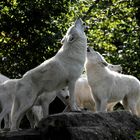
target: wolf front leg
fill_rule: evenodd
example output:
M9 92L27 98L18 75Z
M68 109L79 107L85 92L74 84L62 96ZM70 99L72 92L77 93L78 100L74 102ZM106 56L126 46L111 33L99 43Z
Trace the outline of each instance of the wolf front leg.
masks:
M1 124L3 119L7 114L8 113L6 109L3 109L0 114L0 131L1 129Z
M49 114L49 103L47 102L43 102L41 106L42 106L43 116L43 118L46 118Z
M35 124L35 118L34 120L35 117L33 112L31 108L26 114L26 116L29 121L31 128L34 128Z
M75 96L74 94L75 86L75 82L77 81L72 81L68 83L68 88L70 96L69 104L70 106L70 110L73 111L81 111L79 107L78 109L78 105L77 107Z

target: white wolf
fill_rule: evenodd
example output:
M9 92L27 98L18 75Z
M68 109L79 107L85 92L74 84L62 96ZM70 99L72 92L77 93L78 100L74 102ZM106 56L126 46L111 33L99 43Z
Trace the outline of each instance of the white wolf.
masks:
M65 105L69 105L69 93L67 87L65 87L57 93L55 91L49 92L46 97L46 93L41 94L37 99L36 103L34 105L26 114L27 117L30 123L31 128L33 128L37 125L40 120L48 115L49 105L53 100L56 96L61 99L62 103L63 101ZM12 101L13 99L11 98L15 95L12 95L16 92L12 91L14 86L14 80L10 79L7 77L1 74L0 75L0 84L3 84L1 85L0 86L0 105L1 110L0 117L0 130L1 128L1 122L4 117L4 129L7 130L10 128L9 116L11 111ZM2 91L3 87L5 89ZM5 92L6 91L8 92Z
M137 103L140 97L140 84L139 80L135 77L134 76L121 74L110 70L106 67L107 65L106 61L104 59L100 54L89 47L88 49L87 47L87 52L86 69L87 74L88 82L91 88L95 101L96 111L106 111L107 102L108 103L110 103L118 101L123 100L123 104L124 108L130 110L133 114L137 114L137 108L136 110Z
M63 98L64 101L67 101L67 99L66 99L69 95L69 93L66 87L65 88L60 90L61 91L55 92L57 91L48 92L47 95L44 91L40 96L39 95L34 105L26 114L32 128L37 125L41 118L43 118L47 117L49 109L49 104L53 101L56 96ZM4 117L4 129L6 129L10 128L10 123L9 118L12 106L13 99L15 92L17 79L11 79L7 80L0 85L0 105L1 109L0 116L0 129L1 127L1 122ZM40 112L40 116L37 114L35 113L43 111L42 112L42 116ZM38 110L38 108L41 108L41 111ZM34 120L32 116L34 115L35 121Z
M80 79L79 77L78 80L76 82L75 86L75 90L74 95L75 93L77 105L81 108L85 108L90 110L95 111L95 103L94 98L92 94L92 92L88 83L87 76L85 75L81 75ZM110 70L118 72L121 72L122 70L122 69L121 65L115 65L108 63L108 66L107 66ZM109 105L109 103L107 107L109 111L111 111L113 107L113 105Z
M46 117L47 117L49 108L49 104L53 101L56 96L61 97L62 101L67 101L67 98L69 98L69 93L67 87L64 88L57 92L55 91L50 92L46 94L47 93L43 93L38 97L36 103L35 101L35 106L26 113L28 119L32 128L37 125L37 124L41 118ZM4 117L4 129L6 129L10 128L9 115L10 115L13 99L15 93L14 89L15 90L14 86L15 86L17 80L15 78L14 80L10 79L7 77L1 74L0 75L0 81L1 85L0 86L0 105L1 109L0 118L0 125L1 127L1 122ZM35 118L35 122L34 120L33 118ZM1 82L2 80L2 84Z
M31 110L29 110L26 114L27 117L30 123L31 128L34 128L42 118L46 118L49 114L49 107L50 103L54 100L56 96L62 100L63 103L64 101L67 102L69 101L69 92L66 86L65 88L64 88L57 92L55 91L49 92L47 93L45 92L38 97L37 100ZM34 118L36 119L33 119Z
M62 41L63 45L56 55L50 59L45 61L37 67L27 72L21 79L17 80L15 85L16 91L12 107L11 114L11 129L9 130L15 130L19 129L19 125L23 115L32 107L37 98L42 92L46 92L47 93L56 90L56 91L61 89L64 87L68 86L68 88L70 95L70 107L72 111L76 111L79 109L78 108L75 101L74 92L75 83L76 81L80 76L83 70L84 65L86 57L87 39L86 34L85 36L84 30L86 26L85 25L81 19L78 19L68 30L65 36Z
M7 80L9 80L9 78L4 75L0 74L0 84L1 84ZM9 120L8 116L5 116L4 121L4 125L5 123L4 128L8 128L9 126ZM0 130L1 128L1 121L0 123ZM2 112L2 107L1 110ZM6 103L7 103L7 102L6 101Z

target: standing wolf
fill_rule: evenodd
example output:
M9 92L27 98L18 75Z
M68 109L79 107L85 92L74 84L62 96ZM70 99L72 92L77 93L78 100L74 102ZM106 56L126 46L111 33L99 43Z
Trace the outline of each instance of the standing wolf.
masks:
M78 110L78 108L75 101L74 94L74 89L76 80L80 77L81 74L83 69L86 56L87 40L87 38L84 32L84 30L86 27L82 20L78 19L68 30L66 34L62 40L63 45L56 55L50 59L45 61L37 67L31 70L24 74L22 78L17 81L16 86L16 91L12 107L11 114L11 130L17 130L19 127L19 125L23 115L24 114L31 108L39 95L45 91L47 95L47 93L55 90L59 90L66 86L68 86L68 87L70 94L70 107L72 111L74 111Z
M87 60L85 65L86 69L88 82L91 88L92 93L95 100L95 104L96 110L97 112L102 111L106 111L107 107L106 109L108 103L112 103L117 102L122 100L124 108L127 110L131 111L133 114L137 114L137 105L140 99L140 81L135 77L131 75L127 75L112 71L107 67L108 64L100 53L93 50L92 48L88 47L87 50Z

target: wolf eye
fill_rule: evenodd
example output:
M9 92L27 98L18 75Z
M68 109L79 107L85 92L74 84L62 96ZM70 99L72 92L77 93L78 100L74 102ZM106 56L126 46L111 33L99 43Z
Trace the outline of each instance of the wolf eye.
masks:
M86 25L84 21L83 23L84 27Z

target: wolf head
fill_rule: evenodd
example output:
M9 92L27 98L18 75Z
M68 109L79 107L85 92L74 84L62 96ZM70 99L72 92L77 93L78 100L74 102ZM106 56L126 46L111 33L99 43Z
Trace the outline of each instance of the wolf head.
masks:
M63 100L64 99L66 100L69 99L69 95L70 97L68 87L67 86L65 87L58 92L59 96L58 94L58 97L61 97L59 98ZM63 99L62 99L62 98L63 98Z
M69 28L66 34L62 40L61 41L62 44L66 42L69 43L73 43L75 40L80 39L85 39L86 41L86 36L84 32L84 31L87 27L84 22L80 19L77 19L73 25Z
M90 47L87 47L87 61L89 61L94 64L101 64L103 66L108 66L108 64L104 58L101 54Z

